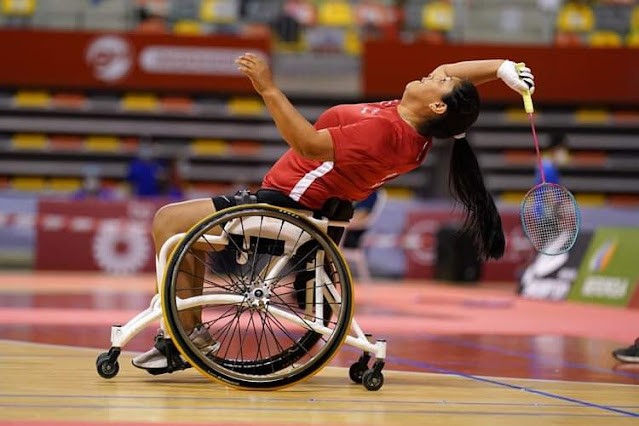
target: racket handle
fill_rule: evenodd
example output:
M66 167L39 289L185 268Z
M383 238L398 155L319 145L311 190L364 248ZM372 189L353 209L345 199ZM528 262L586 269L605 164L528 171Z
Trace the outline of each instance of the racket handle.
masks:
M522 94L524 106L526 113L530 114L534 113L534 109L532 100L532 96L528 90L527 90ZM525 67L525 63L521 62L523 63L517 63L516 66L517 69L521 69Z
M526 113L530 114L534 113L534 109L532 99L532 97L529 91L525 91L527 92L522 95L523 99L524 107Z

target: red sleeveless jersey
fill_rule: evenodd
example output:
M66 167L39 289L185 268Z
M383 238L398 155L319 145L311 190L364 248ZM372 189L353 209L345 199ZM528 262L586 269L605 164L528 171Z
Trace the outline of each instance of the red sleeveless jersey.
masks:
M362 201L384 183L419 166L432 144L432 140L419 135L414 128L404 121L397 112L398 100L375 103L339 105L326 110L315 123L316 130L325 129L331 133L334 151L334 161L319 161L306 159L290 149L278 160L264 178L262 184L263 188L278 190L308 208L319 209L328 198L335 197L351 201Z

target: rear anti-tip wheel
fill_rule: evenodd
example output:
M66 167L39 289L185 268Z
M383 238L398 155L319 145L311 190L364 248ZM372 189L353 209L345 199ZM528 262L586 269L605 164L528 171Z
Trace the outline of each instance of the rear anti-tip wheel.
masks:
M382 373L373 369L369 369L363 373L362 379L362 383L367 390L371 391L375 391L379 390L382 386L384 382L384 378Z
M115 377L119 371L119 365L118 361L111 362L109 353L106 352L99 355L96 361L96 366L98 374L102 377L108 379Z

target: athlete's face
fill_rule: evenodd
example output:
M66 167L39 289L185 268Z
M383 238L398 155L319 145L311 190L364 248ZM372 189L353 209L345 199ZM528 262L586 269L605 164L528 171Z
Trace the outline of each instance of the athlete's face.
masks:
M412 81L407 84L403 95L403 99L408 99L419 102L423 106L426 111L431 110L437 113L445 112L445 105L441 99L451 92L461 81L459 78L432 74L419 80Z

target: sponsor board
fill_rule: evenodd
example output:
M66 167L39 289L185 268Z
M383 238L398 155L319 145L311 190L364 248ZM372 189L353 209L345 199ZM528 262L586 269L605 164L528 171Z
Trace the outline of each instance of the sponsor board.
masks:
M37 243L35 253L35 270L58 270L103 271L113 274L129 274L154 271L155 263L154 250L150 230L150 225L156 210L163 204L159 203L134 201L124 202L80 201L74 202L50 200L42 200L39 204L38 215L32 222L37 234Z
M405 255L406 263L405 278L433 278L436 258L437 231L441 226L461 224L462 218L458 211L451 211L450 207L429 208L415 207L408 212L406 222L402 234L398 237L400 241L399 246L403 248ZM535 252L532 246L525 236L521 227L519 210L504 210L500 212L503 228L506 239L506 249L502 259L483 262L481 280L504 281L511 281L515 279L523 268L529 263Z
M6 60L0 68L0 85L23 87L92 88L155 90L176 90L199 93L203 91L253 93L252 84L237 69L233 61L241 54L249 51L263 57L270 56L270 41L265 38L247 38L224 35L208 35L204 37L179 37L165 34L77 32L36 30L28 31L0 29L0 49L6 58L24 58L24 52L29 52L28 60Z
M571 291L569 299L618 306L628 306L635 291L639 277L639 228L630 228L612 227L598 229L593 237L590 245L581 265L575 285Z
M578 270L592 237L592 233L588 231L581 231L572 249L568 252L553 256L538 254L533 261L525 270L520 279L518 291L524 298L544 300L563 300L567 298L578 275Z

